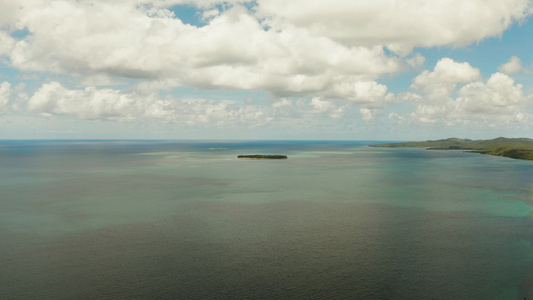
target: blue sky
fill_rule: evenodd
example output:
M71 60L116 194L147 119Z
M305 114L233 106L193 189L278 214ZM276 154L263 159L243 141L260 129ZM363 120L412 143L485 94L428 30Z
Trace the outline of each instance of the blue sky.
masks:
M532 54L533 0L416 1L396 0L356 1L338 0L294 1L268 0L197 0L119 0L115 1L29 0L22 3L11 0L0 3L0 139L332 139L355 140L416 140L444 138L453 136L466 138L533 137L533 59Z

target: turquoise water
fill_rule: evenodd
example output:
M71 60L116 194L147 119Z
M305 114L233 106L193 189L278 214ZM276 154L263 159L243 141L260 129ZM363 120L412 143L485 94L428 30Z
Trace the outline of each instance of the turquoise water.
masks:
M531 216L533 200L533 162L454 151L430 151L419 149L369 148L366 142L302 142L72 141L0 141L0 299L228 299L251 298L336 299L533 299L533 231ZM237 154L288 154L289 160L238 160Z

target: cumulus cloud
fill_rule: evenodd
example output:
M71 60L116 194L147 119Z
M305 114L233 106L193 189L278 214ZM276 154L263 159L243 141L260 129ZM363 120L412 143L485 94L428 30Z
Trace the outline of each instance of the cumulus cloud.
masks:
M7 106L12 92L11 89L11 84L7 82L4 82L0 84L0 112L6 109Z
M5 110L13 93L11 108L50 116L61 115L85 119L101 119L123 121L155 120L180 124L225 126L266 124L281 115L293 118L321 115L339 118L354 116L370 124L382 115L383 109L392 100L413 105L412 113L389 112L389 119L401 122L444 123L449 125L487 120L489 115L503 122L525 122L523 88L507 75L525 70L519 58L513 57L486 81L479 70L467 63L443 58L430 70L422 71L413 81L409 91L395 96L378 80L408 70L420 70L426 62L426 58L412 49L419 47L462 46L501 34L514 23L522 21L533 12L530 0L449 0L445 1L401 0L349 1L340 0L292 1L272 0L99 0L81 1L59 0L0 0L0 58L3 64L18 70L24 76L48 77L60 81L66 77L69 86L88 87L84 89L70 89L57 82L45 83L31 97L5 83L0 86L0 108ZM244 105L237 101L160 97L160 90L171 90L177 87L190 87L198 89L259 90L269 92L270 106L255 105L252 101ZM205 23L200 26L187 25L173 13L173 5L189 5L198 8L198 17ZM101 87L118 85L133 85L122 91Z
M346 81L337 83L333 85L330 92L325 94L331 98L347 99L354 103L375 103L382 102L387 94L387 87L374 81L356 81L346 80Z
M522 71L526 69L523 67L521 59L515 56L514 56L510 58L509 62L499 66L498 69L499 71L509 75L517 73Z
M370 123L374 121L378 112L380 111L379 109L366 107L361 107L359 110L361 117L362 120L367 123Z
M457 110L467 114L511 114L517 112L519 106L526 104L526 98L523 93L523 87L520 83L515 85L514 80L507 75L502 73L494 73L486 83L478 82L474 82L466 85L459 90L459 96L456 101Z
M101 119L122 120L135 119L138 114L163 118L168 115L168 104L163 101L154 101L154 99L148 99L144 101L137 99L131 94L120 93L119 91L108 89L98 90L94 88L87 88L83 90L70 90L64 87L59 82L54 82L45 84L35 92L35 93L29 100L26 107L28 111L36 113L63 115L70 115L85 119Z
M95 78L124 77L164 81L172 86L191 86L199 88L259 89L268 91L278 96L315 96L334 97L357 102L374 101L375 96L360 96L360 88L380 76L420 67L425 59L419 55L404 59L386 53L384 47L403 55L409 54L413 47L429 47L447 45L463 45L502 33L514 21L523 20L529 13L529 1L519 0L504 1L488 0L461 1L457 0L430 2L397 0L360 1L322 0L313 1L247 0L220 1L216 0L191 1L187 0L83 1L6 0L2 2L2 21L8 30L26 29L29 35L15 42L6 32L0 32L0 54L8 57L12 66L23 71L49 72L87 76ZM199 27L184 24L170 9L174 5L193 5L204 11L209 23L205 26ZM242 3L253 4L253 9L245 8Z
M473 68L468 62L457 62L449 58L444 58L438 61L432 72L425 70L412 81L415 88L434 84L449 83L462 83L472 81L481 78L481 73L478 68Z
M413 89L424 93L427 99L432 100L439 101L448 97L456 87L458 83L465 83L481 79L481 73L479 69L473 67L466 62L457 62L449 58L440 59L432 71L425 70L421 74L414 78L411 87Z
M417 70L423 67L424 64L426 60L426 58L419 53L417 53L411 58L406 59L407 64L413 69Z
M313 98L310 104L313 109L313 112L318 113L322 113L331 111L335 109L335 105L331 102L318 97L314 97L316 98Z
M272 107L277 108L283 108L292 106L292 102L291 100L286 98L282 98L277 101L273 103L272 102Z
M444 123L449 126L456 125L456 121L457 117L452 115L456 113L452 100L447 100L437 104L418 104L414 112L409 115L410 119L418 123L429 124Z
M121 91L109 88L101 88L89 87L82 89L69 89L57 82L50 82L42 85L33 95L22 97L17 110L50 118L58 116L89 120L103 120L119 122L153 123L151 122L164 123L180 126L222 128L252 128L269 124L284 124L290 119L290 123L298 122L313 124L318 127L320 123L312 120L318 115L328 116L320 119L325 123L329 118L350 120L355 121L359 119L367 123L372 123L383 108L372 104L359 107L356 103L335 101L321 97L292 99L284 98L272 102L270 106L259 105L254 102L240 104L231 100L187 99L182 99L172 96L163 97L156 93L150 93L140 90ZM354 107L358 107L360 114L353 119L354 115L350 113Z
M0 31L0 56L6 55L8 54L12 51L15 42L13 38L4 32Z
M350 104L340 105L337 104L332 101L325 99L321 97L315 97L311 99L309 104L310 112L314 114L326 114L333 118L338 119L344 117L345 115L352 107Z
M118 121L132 121L155 120L186 125L192 125L196 126L209 125L224 127L242 124L252 126L267 123L272 118L257 106L239 106L233 101L221 101L201 99L177 99L172 97L162 98L157 94L140 94L133 92L127 93L111 89L98 89L91 87L75 90L67 89L57 82L46 83L30 97L26 105L26 111L43 114L48 116L59 115L71 116L83 119L100 119Z
M447 45L463 46L490 36L498 36L516 20L521 20L531 13L529 0L511 0L503 2L498 0L473 0L469 1L455 0L442 1L402 0L347 1L341 0L316 0L311 2L306 0L294 0L289 2L284 0L258 0L257 11L263 17L272 19L271 23L277 28L287 22L300 27L308 28L312 34L327 37L347 46L361 46L384 45L390 50L403 55L409 54L414 47L431 47Z
M525 97L522 84L516 84L512 78L505 74L499 72L494 74L486 81L482 79L479 70L466 63L459 63L449 59L439 61L432 72L424 71L417 77L413 79L412 87L414 92L405 93L398 96L396 101L412 103L414 107L414 111L406 116L395 113L389 114L389 119L404 122L407 118L417 123L428 124L444 124L448 126L454 126L460 124L473 124L493 127L514 124L525 124L529 118L524 108L532 103ZM457 90L457 83L466 83L461 87Z
M185 24L164 7L151 6L149 11L125 2L94 1L90 2L55 1L51 2L34 0L19 4L17 26L28 29L29 35L15 43L7 52L12 66L24 71L49 72L87 76L127 77L154 80L162 80L175 86L192 86L200 88L259 89L270 91L277 95L324 95L328 93L344 93L332 91L346 82L369 81L381 74L403 71L407 67L399 58L387 55L381 45L367 46L345 46L329 39L311 34L308 30L287 24L282 30L268 30L268 26L243 6L236 5L213 16L205 27L197 27Z

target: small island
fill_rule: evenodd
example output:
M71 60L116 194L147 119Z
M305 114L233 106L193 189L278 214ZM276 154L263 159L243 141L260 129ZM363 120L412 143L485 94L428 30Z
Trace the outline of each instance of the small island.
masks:
M289 158L285 155L263 155L256 154L252 155L238 155L237 158L242 159L285 159Z
M372 147L408 147L425 148L429 150L467 150L471 152L506 157L525 160L533 160L533 139L523 138L509 138L499 137L499 138L488 140L476 140L453 138L438 140L433 140L421 142L409 142L369 145Z

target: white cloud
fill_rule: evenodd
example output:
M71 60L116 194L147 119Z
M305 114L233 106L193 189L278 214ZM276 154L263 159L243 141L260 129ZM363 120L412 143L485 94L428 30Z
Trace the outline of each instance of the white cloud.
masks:
M133 92L127 93L111 89L98 89L90 87L82 90L70 90L55 82L42 85L28 101L26 107L28 112L44 114L51 116L58 115L72 116L83 119L98 119L120 121L142 121L157 120L172 123L195 126L204 126L208 125L218 127L232 126L241 124L249 126L253 126L269 122L272 117L258 106L238 106L234 101L221 101L201 99L177 99L172 97L162 98L156 94L145 94Z
M21 97L18 110L51 118L62 116L88 120L106 120L120 122L134 122L138 123L149 122L166 123L182 126L222 128L251 128L271 123L286 122L287 118L309 122L317 115L325 115L333 119L338 119L347 117L354 104L330 100L320 97L314 97L310 99L301 98L295 101L285 98L280 99L269 106L263 106L251 102L247 104L239 104L235 101L227 100L192 99L179 99L172 96L162 97L157 93L147 93L141 90L120 91L108 88L98 89L90 86L84 89L68 89L57 82L45 83L31 96ZM380 111L381 107L375 106L364 106L359 109L361 119L367 123L372 122ZM325 118L321 121L327 122Z
M524 108L532 102L523 94L523 85L514 83L514 80L507 75L499 72L492 75L486 82L479 80L473 80L478 76L471 76L472 81L463 86L457 92L455 84L447 83L443 85L438 81L433 81L425 86L421 86L422 95L414 93L407 93L400 96L406 102L412 102L415 106L414 111L409 115L410 119L418 123L427 124L444 124L448 126L454 126L460 124L478 125L492 127L511 125L526 125L529 119L529 115ZM390 117L402 121L402 116L396 114ZM471 68L464 68L471 71Z
M13 38L4 32L0 31L0 57L6 55L10 54L14 46L15 42Z
M514 80L507 75L502 73L494 73L489 79L486 84L479 82L475 82L468 84L459 90L459 96L456 101L457 109L463 113L472 114L496 114L500 115L507 114L513 114L519 112L518 106L526 104L526 98L523 93L523 87L520 83L515 85Z
M426 60L426 58L419 53L417 53L411 58L406 59L407 64L413 69L417 70L423 67L424 64Z
M414 47L431 47L449 45L463 46L490 36L498 36L516 20L522 20L531 13L530 6L531 2L526 0L468 0L427 1L421 0L381 0L365 1L319 0L310 1L304 0L258 0L258 11L260 15L271 19L276 28L287 22L303 28L308 28L312 34L329 38L348 46L362 46L385 45L391 50L404 55L409 54Z
M109 76L104 74L99 74L101 75L86 76L82 77L80 83L81 86L85 86L89 87L94 86L110 86L123 84L123 82L116 80Z
M522 62L520 58L514 56L510 58L509 62L506 63L498 67L499 71L509 75L520 72L526 69L522 66Z
M139 4L143 4L156 7L170 7L176 5L189 5L194 6L199 8L208 9L213 7L216 5L222 5L226 6L253 2L256 0L118 0L125 2L135 2ZM101 1L108 1L106 0L98 0Z
M292 1L270 0L115 0L72 1L68 0L0 0L0 60L20 72L21 77L64 79L71 86L89 86L84 89L69 89L57 82L44 84L31 96L3 84L0 96L0 108L6 108L8 98L13 95L10 110L31 112L51 116L62 115L85 119L158 121L195 126L252 126L274 121L279 117L327 119L317 114L338 118L356 115L367 123L375 122L392 99L414 107L411 113L389 112L389 119L407 123L411 120L430 124L487 123L490 115L497 123L526 122L529 117L522 107L528 98L522 94L523 87L506 75L525 70L519 58L513 57L488 80L483 79L480 70L467 63L443 58L430 70L422 71L413 81L409 92L395 96L378 80L408 70L419 70L426 62L422 55L411 50L415 47L463 46L489 37L501 35L511 24L524 20L531 12L531 0L448 0L444 1L404 0L349 1L341 0ZM257 105L251 100L245 105L239 102L201 99L182 99L160 96L160 91L185 86L199 89L264 90L272 96L269 107ZM200 27L184 24L169 8L184 4L199 7L198 18L207 23ZM109 88L94 88L118 84L134 85L122 91ZM246 8L243 3L252 5L253 9Z
M399 124L403 124L405 122L406 118L406 117L396 112L393 112L388 115L388 119Z
M286 98L282 98L272 104L272 107L275 108L283 108L292 106L292 102L291 100Z
M6 109L7 106L12 92L11 89L11 84L7 82L4 82L0 84L0 112Z
M375 103L382 102L387 94L387 87L374 81L350 80L345 81L334 84L329 93L325 94L331 98L347 99L354 103Z
M12 65L20 70L102 77L107 76L162 80L175 86L192 86L201 88L264 89L278 95L294 95L301 96L334 94L346 82L369 81L385 73L397 72L407 68L399 58L388 56L380 45L370 46L345 46L329 39L311 34L308 30L287 24L282 30L266 30L264 24L244 7L238 5L212 16L208 25L200 28L184 24L168 10L151 6L149 12L124 2L74 2L63 0L48 2L36 0L22 3L16 23L28 29L30 35L15 44L9 55ZM352 96L341 91L339 97L347 98Z
M327 114L331 117L336 119L344 117L346 113L351 107L351 105L345 105L339 106L335 104L331 101L320 97L314 97L309 104L311 108L311 112L315 114Z
M30 0L22 2L11 0L1 4L11 12L2 19L11 28L26 28L30 34L16 43L3 31L0 35L1 44L0 53L8 56L13 66L23 71L49 72L87 76L95 78L124 77L161 80L173 86L190 86L201 88L262 89L280 96L314 96L335 97L356 102L375 101L376 96L361 95L359 88L381 75L406 70L408 65L416 69L424 63L424 58L418 54L405 60L385 54L383 46L405 55L414 47L429 47L447 45L462 45L502 33L513 21L523 19L527 13L528 1L520 0L501 1L487 0L460 1L456 0L431 2L417 1L352 1L330 0L302 1L259 0L252 11L238 4L252 1L192 1L180 0L158 1L58 1ZM200 28L182 23L168 8L176 4L188 4L203 8L209 23ZM214 5L223 3L226 9L216 12Z
M315 113L322 113L330 111L335 109L336 108L332 102L323 99L318 97L316 97L311 100L310 105L313 109L314 114Z
M417 105L415 111L411 113L409 117L416 122L426 124L445 123L447 125L455 125L455 117L451 117L455 112L452 100L448 100L437 104L421 104Z
M466 62L456 62L449 58L440 59L432 71L425 70L421 74L414 78L411 88L425 94L426 99L433 101L441 101L447 99L454 90L458 83L465 83L481 79L481 73L479 69L473 67Z
M371 123L375 118L379 110L366 107L363 107L359 109L359 110L362 120L367 123Z
M463 83L479 79L481 78L481 73L478 68L473 68L469 63L465 62L460 63L448 58L440 59L432 72L424 71L413 80L413 84L415 88L422 87L433 84L450 83Z
M17 29L15 28L17 17L18 3L15 1L1 1L0 4L0 28L6 27L6 26L11 29Z

